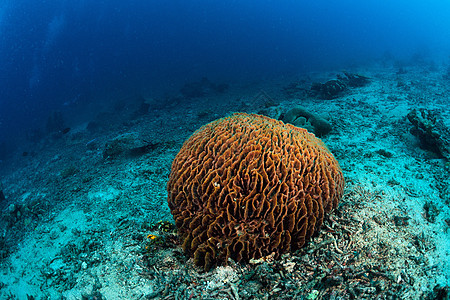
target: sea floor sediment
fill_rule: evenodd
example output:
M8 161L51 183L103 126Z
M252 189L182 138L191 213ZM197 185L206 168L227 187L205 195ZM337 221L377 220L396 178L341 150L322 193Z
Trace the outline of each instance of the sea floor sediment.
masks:
M5 197L1 204L0 239L0 299L140 299L433 299L448 296L450 281L450 165L444 158L420 146L420 141L411 132L412 125L406 116L412 109L426 109L435 113L450 129L450 82L443 69L412 65L400 74L395 67L374 66L352 70L371 79L367 85L350 89L329 100L309 94L311 82L334 78L339 72L313 73L244 85L232 82L228 91L218 95L207 95L181 103L152 108L145 114L119 116L102 128L92 131L80 126L59 137L49 137L28 146L30 155L18 154L1 165L0 176ZM270 256L245 264L232 261L206 272L198 268L182 251L167 203L166 185L172 161L184 141L199 127L215 119L237 112L257 113L276 118L298 105L330 121L334 129L322 139L340 163L346 182L344 196L337 209L327 216L319 233L301 250L285 254L278 260ZM139 151L114 151L113 147L121 143Z

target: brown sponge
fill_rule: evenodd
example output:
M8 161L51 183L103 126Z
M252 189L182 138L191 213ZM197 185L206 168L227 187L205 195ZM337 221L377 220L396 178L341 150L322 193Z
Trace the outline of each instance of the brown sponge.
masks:
M184 250L194 258L195 263L209 270L212 265L226 263L229 257L239 262L263 257L272 254L277 257L286 252L298 249L318 230L322 223L325 214L336 207L343 193L344 183L343 175L338 163L322 141L303 129L260 115L239 113L212 122L200 128L185 142L173 162L168 185L168 203L175 220Z

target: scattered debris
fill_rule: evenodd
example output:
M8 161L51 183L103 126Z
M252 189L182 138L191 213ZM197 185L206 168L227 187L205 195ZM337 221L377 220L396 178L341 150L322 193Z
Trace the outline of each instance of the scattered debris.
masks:
M309 246L294 253L282 255L281 259L276 260L270 257L254 260L247 264L238 264L230 260L227 266L218 267L206 273L194 266L192 258L186 262L179 245L170 246L170 243L163 247L154 248L150 251L145 251L140 268L141 275L152 280L155 284L154 288L158 293L147 294L147 298L170 299L182 297L199 299L207 295L211 298L244 299L266 298L289 299L372 298L407 298L413 291L415 283L414 277L415 265L424 263L424 258L419 257L420 253L409 250L411 258L405 257L407 264L401 267L394 263L396 257L392 254L402 250L398 249L395 243L389 244L378 239L378 230L386 225L374 223L370 226L364 225L368 222L358 216L358 208L353 204L360 201L360 194L348 194L335 214L326 218L323 229ZM410 243L416 243L419 249L430 249L429 241L422 235L420 238L409 236ZM408 217L396 217L394 221L401 231L406 229ZM160 231L157 239L151 234L149 239L155 240L171 234Z
M436 285L433 289L433 291L428 294L425 298L427 300L448 300L450 297L450 288L448 285L444 286Z

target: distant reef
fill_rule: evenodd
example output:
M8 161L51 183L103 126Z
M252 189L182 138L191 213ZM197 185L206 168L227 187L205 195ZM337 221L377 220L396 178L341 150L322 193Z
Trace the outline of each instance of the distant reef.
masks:
M304 82L294 82L283 88L285 92L288 96L296 97L300 94L305 94L308 96L320 98L328 100L340 97L353 88L361 87L366 85L370 82L370 78L362 75L346 72L341 73L343 74L338 74L335 79L331 79L323 83L319 82L313 82L308 91L304 86Z

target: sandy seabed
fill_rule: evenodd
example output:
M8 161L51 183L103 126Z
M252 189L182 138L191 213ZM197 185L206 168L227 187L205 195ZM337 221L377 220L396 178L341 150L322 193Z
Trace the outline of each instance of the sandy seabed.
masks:
M420 149L418 139L410 133L411 124L405 116L414 108L424 108L435 111L450 128L450 79L446 79L444 66L408 66L403 73L392 67L373 66L349 71L371 77L370 83L363 87L352 88L331 101L310 96L309 89L312 82L334 79L339 72L315 73L245 85L231 82L228 92L160 106L143 115L105 112L108 126L90 132L84 124L57 138L47 137L32 146L32 155L25 156L21 153L2 163L0 174L6 199L1 204L0 299L423 299L446 298L450 281L450 226L449 164L431 151ZM261 113L275 118L299 105L331 122L334 131L322 138L340 163L346 180L345 194L339 206L326 220L320 232L304 249L275 260L270 257L246 264L231 262L206 273L196 267L183 253L176 236L167 202L166 185L172 161L186 138L202 125L233 112ZM103 154L117 140L125 141L125 145L152 145L141 153L113 152L109 158ZM295 92L285 93L288 85L296 87Z

